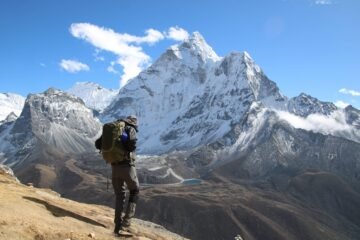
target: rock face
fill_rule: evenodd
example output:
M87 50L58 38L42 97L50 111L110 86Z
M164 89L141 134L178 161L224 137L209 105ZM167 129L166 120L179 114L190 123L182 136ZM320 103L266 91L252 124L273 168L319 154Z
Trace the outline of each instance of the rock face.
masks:
M1 126L0 136L1 140L0 151L3 153L1 162L12 166L21 165L24 161L31 162L30 157L34 160L38 160L36 150L44 150L45 147L51 148L59 152L66 153L79 153L94 150L93 141L99 133L101 126L100 122L94 118L91 111L84 104L82 100L55 89L50 89L45 92L40 94L33 94L29 95L25 103L24 108L19 118L15 121Z
M351 106L349 106L345 108L346 120L347 123L353 126L357 129L360 130L360 111L357 109Z
M17 178L15 176L11 168L5 165L1 164L0 165L0 174L3 175L7 175L7 176L12 178L17 182L19 182Z

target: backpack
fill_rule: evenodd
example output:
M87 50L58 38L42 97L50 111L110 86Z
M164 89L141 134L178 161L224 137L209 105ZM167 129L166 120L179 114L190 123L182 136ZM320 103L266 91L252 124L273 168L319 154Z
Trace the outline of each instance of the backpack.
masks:
M125 130L125 126L126 126L124 121L114 121L116 122L107 123L103 125L103 130L102 134L100 147L103 158L107 163L113 163L120 162L125 160L129 160L129 151L127 151L124 145L124 141L126 141L127 135Z

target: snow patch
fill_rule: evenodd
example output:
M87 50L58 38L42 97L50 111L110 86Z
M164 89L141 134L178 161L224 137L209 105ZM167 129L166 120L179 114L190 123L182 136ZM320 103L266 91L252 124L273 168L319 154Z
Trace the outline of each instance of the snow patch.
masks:
M265 123L266 117L265 115L268 109L267 108L263 108L259 109L260 107L258 103L253 103L251 107L251 110L257 111L255 113L249 114L247 121L249 125L249 127L240 133L239 137L238 138L235 143L230 147L229 152L229 153L233 153L237 151L242 151L246 149L252 141L256 138L259 131L261 130Z
M18 116L19 116L23 108L25 102L25 98L17 94L9 93L0 93L0 121L5 120L9 114L13 112L14 113Z
M154 167L147 169L150 171L156 171L164 168L166 166L156 166L158 167Z
M179 180L181 182L185 181L183 180L185 179L180 176L181 175L176 174L172 168L168 168L166 174L162 176L158 176L161 178L167 178L168 176L172 176Z

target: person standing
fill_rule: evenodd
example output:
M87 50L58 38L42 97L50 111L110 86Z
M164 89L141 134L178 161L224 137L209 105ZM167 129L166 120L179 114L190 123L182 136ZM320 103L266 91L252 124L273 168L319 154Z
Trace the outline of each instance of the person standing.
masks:
M129 227L131 224L131 218L135 215L136 205L138 199L139 191L139 183L135 166L135 154L137 138L137 133L138 129L137 120L136 116L132 115L122 120L125 122L125 130L127 137L124 137L124 133L121 137L126 150L128 151L127 158L125 160L111 164L112 168L112 183L114 190L116 199L115 202L115 215L114 222L115 224L114 233L118 234L122 227ZM125 202L125 190L126 192L125 183L129 190L130 194L127 206L124 217L122 217L122 213L124 208Z
M114 232L118 236L121 229L130 227L131 223L131 220L135 214L136 206L139 194L139 183L135 166L135 154L137 139L138 125L136 116L132 115L124 119L120 119L112 123L105 124L103 128L103 134L95 143L96 148L100 149L104 159L107 163L111 163L112 173L112 183L115 194L115 214L114 221L115 225ZM130 193L130 194L124 216L123 215L124 208L126 204L126 185ZM121 133L118 136L117 133Z

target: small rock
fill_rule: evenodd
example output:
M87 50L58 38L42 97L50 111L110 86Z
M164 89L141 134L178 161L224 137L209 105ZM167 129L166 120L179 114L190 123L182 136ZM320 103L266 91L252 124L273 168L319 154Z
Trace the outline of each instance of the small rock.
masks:
M235 235L235 240L243 240L243 239L239 233L236 237Z
M89 232L88 237L93 238L95 238L95 233L90 233Z
M33 187L33 183L28 183L26 184L30 187Z

